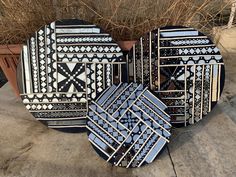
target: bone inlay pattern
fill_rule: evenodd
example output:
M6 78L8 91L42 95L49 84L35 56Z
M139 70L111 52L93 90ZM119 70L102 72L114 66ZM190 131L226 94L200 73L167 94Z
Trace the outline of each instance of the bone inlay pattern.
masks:
M103 30L96 26L80 20L60 20L47 25L36 32L27 42L23 49L21 57L22 75L22 83L23 87L21 96L26 107L33 115L37 119L43 122L51 128L55 128L64 131L78 131L86 127L86 116L88 108L88 102L97 97L106 88L112 86L115 81L121 82L123 77L119 69L127 65L123 60L123 55L119 46L113 40L110 35L104 32Z
M89 140L97 152L107 161L117 166L127 167L125 168L134 167L138 167L152 162L163 148L165 144L169 142L171 124L170 123L170 117L164 110L168 107L152 94L149 90L142 85L134 83L126 84L128 83L121 83L118 85L114 85L102 93L97 100L92 102L89 108L87 127Z
M182 125L192 124L202 119L204 115L210 112L219 99L224 86L224 66L223 59L218 48L214 44L208 37L193 28L179 27L164 27L150 32L142 37L132 48L128 55L129 67L129 80L141 83L148 87L157 93L157 94L168 107L167 111L171 118L171 123Z

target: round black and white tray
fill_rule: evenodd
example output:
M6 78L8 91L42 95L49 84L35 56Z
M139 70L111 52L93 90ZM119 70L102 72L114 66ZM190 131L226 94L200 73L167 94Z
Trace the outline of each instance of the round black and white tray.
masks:
M99 155L107 161L115 165L128 168L131 167L138 167L152 162L163 148L169 141L171 124L170 123L170 117L164 110L168 107L157 98L146 88L141 85L134 83L126 84L128 83L121 83L118 85L114 85L106 90L97 100L92 102L89 108L87 127L89 140Z
M162 100L168 107L168 113L171 117L171 123L178 125L182 125L193 124L199 121L212 110L219 99L224 85L224 75L225 73L223 59L218 48L216 46L207 36L192 28L184 27L177 27L165 27L154 30L141 37L131 50L127 56L129 64L129 80L131 81L138 82L150 87Z
M86 116L89 102L94 99L106 88L116 82L120 82L124 77L121 71L126 64L122 59L123 55L119 46L113 40L110 35L95 25L90 24L85 21L74 19L64 20L56 21L39 29L27 42L27 45L24 45L21 57L22 80L19 81L22 88L21 93L22 100L26 107L36 119L44 123L49 127L64 131L75 132L80 131L85 129L86 121Z

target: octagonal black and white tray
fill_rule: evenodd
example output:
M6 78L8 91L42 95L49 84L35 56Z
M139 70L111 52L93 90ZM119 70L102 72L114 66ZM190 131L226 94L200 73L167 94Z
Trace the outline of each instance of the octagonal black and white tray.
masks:
M131 167L139 167L145 164L151 163L169 141L171 124L170 123L170 117L164 110L168 107L157 98L146 88L136 83L121 83L118 85L114 85L106 90L96 101L93 101L89 107L88 120L87 124L89 140L99 155L107 161L115 165L128 168Z
M116 82L120 82L124 77L120 69L127 64L121 60L123 55L119 46L113 40L110 35L95 25L90 24L84 21L73 19L68 20L63 20L54 22L41 28L27 41L27 45L24 45L21 57L22 80L20 82L22 87L21 94L22 100L26 107L36 119L44 123L49 127L64 131L77 131L84 130L86 122L86 117L89 101L96 98L102 91Z
M224 73L225 75L223 59L218 48L216 46L207 36L192 28L184 27L166 27L154 30L141 37L131 50L127 56L129 64L129 80L131 81L138 82L150 87L151 90L155 91L162 100L168 107L168 112L171 117L171 123L179 125L183 125L192 124L199 121L210 112L219 99L224 85Z

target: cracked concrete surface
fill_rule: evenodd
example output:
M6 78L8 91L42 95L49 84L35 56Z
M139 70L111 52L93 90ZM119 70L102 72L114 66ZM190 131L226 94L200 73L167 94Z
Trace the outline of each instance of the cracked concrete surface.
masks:
M5 177L103 177L176 177L236 177L236 72L236 54L231 54L225 59L226 67L226 79L225 88L221 100L212 112L199 123L185 128L173 129L172 134L171 142L168 146L152 164L136 169L127 169L114 167L99 157L88 142L86 133L80 134L68 134L49 129L34 119L25 109L19 98L16 98L8 84L0 89L0 176Z

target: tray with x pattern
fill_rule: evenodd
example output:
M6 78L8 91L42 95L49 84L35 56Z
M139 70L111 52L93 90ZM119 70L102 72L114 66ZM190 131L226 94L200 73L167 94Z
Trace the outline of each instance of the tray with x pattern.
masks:
M128 168L131 167L138 167L152 162L163 148L169 141L171 124L170 123L170 117L164 110L168 107L157 98L146 88L143 85L135 83L121 83L118 85L114 85L105 90L99 98L95 101L93 101L89 107L87 127L89 140L99 155L106 160L114 165Z
M182 27L166 27L151 31L145 35L136 43L128 54L127 57L129 63L128 72L130 81L139 82L147 86L157 94L168 107L167 111L171 118L172 124L181 125L193 124L199 121L210 112L219 99L224 85L224 66L223 59L218 48L215 45L209 38L200 32L192 28Z
M41 28L27 41L27 45L24 45L21 57L22 80L20 81L22 86L21 95L23 102L28 110L31 112L36 119L41 121L49 127L64 131L77 131L84 130L86 123L86 116L88 108L88 102L95 98L105 89L114 83L119 82L126 77L125 73L121 72L122 68L127 66L123 59L123 55L121 49L113 40L109 34L104 32L101 28L83 21L74 19L64 20L54 22Z

